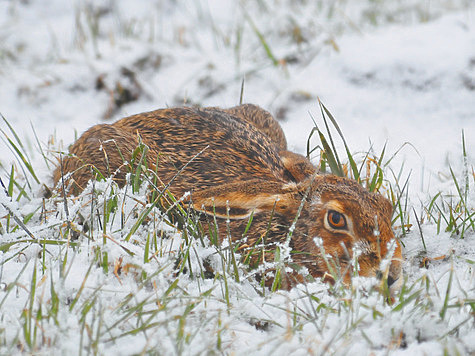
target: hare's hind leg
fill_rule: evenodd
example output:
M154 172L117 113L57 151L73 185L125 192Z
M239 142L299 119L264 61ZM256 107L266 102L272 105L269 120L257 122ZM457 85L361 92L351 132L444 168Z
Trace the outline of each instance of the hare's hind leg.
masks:
M54 173L54 183L58 183L62 175L71 174L69 177L72 183L70 194L79 194L86 186L88 181L93 178L98 173L104 177L113 176L116 181L122 186L125 182L125 172L119 172L120 168L126 164L130 160L132 153L138 145L138 140L137 136L116 128L114 126L105 124L94 126L85 132L70 148L70 155L64 158L62 162L56 169Z
M251 124L270 138L273 143L277 146L279 151L283 151L287 149L287 144L284 133L280 125L269 112L253 104L244 104L242 105L223 110L224 111L240 118Z

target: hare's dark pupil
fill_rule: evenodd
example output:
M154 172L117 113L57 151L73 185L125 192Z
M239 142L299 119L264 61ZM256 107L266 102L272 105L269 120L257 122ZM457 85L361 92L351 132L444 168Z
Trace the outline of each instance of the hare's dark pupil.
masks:
M339 224L341 217L342 216L338 213L334 212L333 214L332 212L332 219L335 224Z
M329 224L335 229L345 229L346 227L346 223L345 218L343 214L333 210L328 211L328 215L327 219Z

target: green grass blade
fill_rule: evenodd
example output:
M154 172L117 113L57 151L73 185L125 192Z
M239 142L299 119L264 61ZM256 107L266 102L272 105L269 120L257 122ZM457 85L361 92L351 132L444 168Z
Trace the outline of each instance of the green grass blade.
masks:
M279 65L279 61L277 59L274 55L264 36L259 30L251 18L247 13L245 13L245 17L251 26L251 27L258 38L267 55L268 58L272 61L273 65L277 67Z
M7 191L7 195L10 197L14 196L13 195L13 190L15 178L14 177L14 165L12 164L11 168L11 172L10 174L8 187Z
M343 134L337 122L331 113L326 107L319 99L319 105L321 106L321 110L323 110L326 114L330 120L337 131L343 142L348 158L353 174L355 180L359 181L360 179L359 171L354 159L350 151Z
M330 167L332 173L341 177L344 176L343 171L341 166L335 157L332 150L329 145L323 134L320 130L318 130L319 136L321 141L324 148L324 151L328 164Z
M453 278L454 270L453 266L451 266L449 277L449 280L447 286L446 292L445 294L443 306L439 314L442 320L444 320L448 307L448 305L452 283Z
M94 259L93 259L87 271L79 289L75 297L71 302L69 309L71 312L74 308L74 307L78 301L85 287L86 282L88 278L93 266L95 265L95 263Z
M30 122L31 127L36 141L38 147L46 165L48 169L51 169L48 161L49 161L43 149L41 143L40 145L39 139L37 135L36 131L32 123Z
M10 138L6 137L6 139L9 145L17 155L21 162L26 168L33 178L39 185L41 183L40 182L35 173L32 166L20 150Z
M377 164L376 171L369 186L369 190L371 191L375 191L381 187L383 180L384 175L383 173L382 166L382 162L385 154L386 146L386 142L381 153Z
M20 147L24 150L24 147L22 142L16 132L10 124L2 114L0 114L1 117L8 127L10 131L13 135L16 141ZM2 133L7 137L6 133L2 130Z
M315 151L320 148L318 145L315 147L311 149L310 150L311 139L315 132L318 132L318 127L316 126L314 127L313 127L307 139L306 148L306 156L310 161L311 155L314 151Z
M451 167L449 167L451 175L452 178L459 196L460 200L463 209L463 213L467 218L468 213L470 210L466 204L465 195L462 191L460 187L456 177ZM460 238L463 238L466 228L466 224L463 224L461 233ZM471 227L475 226L473 221L470 216L469 219ZM454 216L453 220L455 223L456 219Z
M327 117L323 108L322 103L320 107L321 111L322 117L324 121L325 127L327 131L328 137L329 138L332 149L332 151L337 162L339 167L341 168L341 163L338 156L338 153L335 146L332 135L331 134L327 120Z
M37 183L40 184L40 182L35 173L32 166L30 161L26 153L23 145L21 141L13 128L7 120L0 113L0 115L9 128L15 139L17 143L16 145L11 138L10 140L8 134L4 130L0 129L0 132L2 132L10 147L18 157L27 169L28 171Z

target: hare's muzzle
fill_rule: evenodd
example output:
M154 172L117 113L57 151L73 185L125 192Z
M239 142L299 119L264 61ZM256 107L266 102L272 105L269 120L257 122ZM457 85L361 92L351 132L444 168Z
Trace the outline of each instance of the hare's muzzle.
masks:
M391 294L392 294L397 291L400 290L402 283L402 269L399 268L399 272L395 272L398 274L391 273L391 270L390 273L387 279L388 287L390 288Z
M386 282L392 296L398 291L399 291L402 285L403 280L402 267L402 258L401 247L398 241L394 239L391 243L393 245L393 249L390 248L389 251L386 251L386 256L382 256L383 258L382 262L380 265L380 269L376 272L376 276L383 281ZM390 259L390 264L384 263L384 259Z

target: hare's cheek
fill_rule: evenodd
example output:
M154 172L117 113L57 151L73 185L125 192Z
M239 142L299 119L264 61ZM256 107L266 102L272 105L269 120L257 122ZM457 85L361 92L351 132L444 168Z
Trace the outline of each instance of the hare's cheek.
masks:
M379 266L380 260L376 253L370 253L359 256L358 260L359 270L359 275L367 277L372 277L376 276Z
M350 259L353 255L353 247L352 238L350 235L343 233L337 233L323 229L319 233L313 240L315 247L321 253L325 252L325 254L329 255L333 258L337 259L344 262Z

